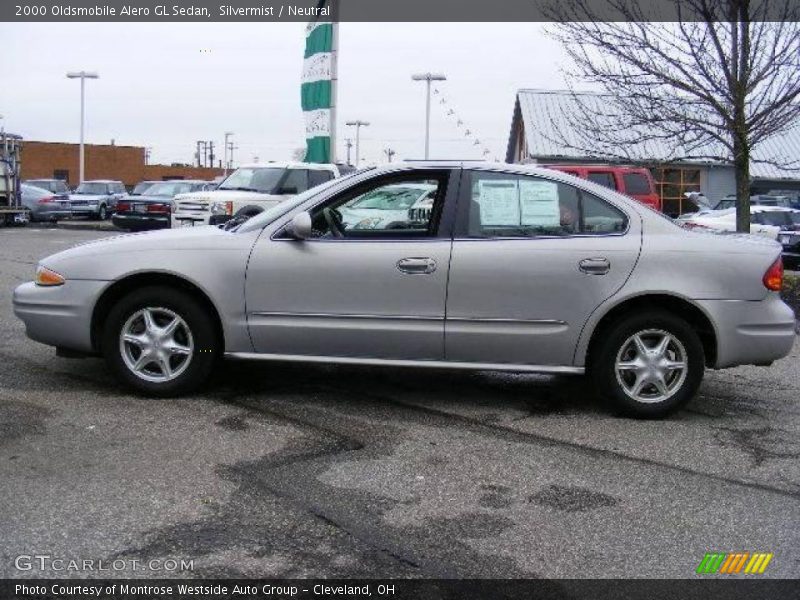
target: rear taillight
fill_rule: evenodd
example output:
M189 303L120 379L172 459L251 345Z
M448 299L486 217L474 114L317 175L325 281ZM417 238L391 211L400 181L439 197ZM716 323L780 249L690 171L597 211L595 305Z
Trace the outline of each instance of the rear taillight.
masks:
M166 204L162 204L149 204L146 209L148 213L170 213L170 205Z
M783 265L782 258L778 257L774 263L769 268L764 275L762 282L766 288L772 291L782 291L784 270Z
M126 202L118 202L117 205L117 210L118 212L129 211L130 209L130 203Z
M47 197L44 197L38 200L37 203L42 204L50 203L55 201L55 196L51 196Z

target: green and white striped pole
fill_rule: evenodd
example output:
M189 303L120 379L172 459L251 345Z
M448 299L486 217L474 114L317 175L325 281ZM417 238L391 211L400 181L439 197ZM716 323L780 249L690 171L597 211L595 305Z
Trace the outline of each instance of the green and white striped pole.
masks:
M338 24L329 22L310 22L306 29L306 39L301 89L301 103L305 120L306 142L306 162L317 163L335 163L336 135L336 113Z

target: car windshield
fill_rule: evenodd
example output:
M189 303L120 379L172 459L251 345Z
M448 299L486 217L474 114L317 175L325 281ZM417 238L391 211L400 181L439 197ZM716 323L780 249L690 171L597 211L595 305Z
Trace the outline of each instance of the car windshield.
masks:
M405 210L410 208L426 193L435 188L431 186L417 187L394 186L390 187L380 188L364 195L356 202L346 208L357 209L394 210Z
M239 168L217 187L220 190L230 190L249 191L270 194L274 193L277 187L287 170L285 168L271 167L266 167L262 168Z
M155 185L153 182L139 182L134 188L131 193L131 195L141 195L152 186Z
M75 192L77 194L95 194L99 195L106 194L107 188L107 184L103 183L98 183L86 182L79 185Z
M173 197L178 194L186 193L192 191L192 184L178 181L173 182L167 182L152 184L146 191L146 196L154 196Z

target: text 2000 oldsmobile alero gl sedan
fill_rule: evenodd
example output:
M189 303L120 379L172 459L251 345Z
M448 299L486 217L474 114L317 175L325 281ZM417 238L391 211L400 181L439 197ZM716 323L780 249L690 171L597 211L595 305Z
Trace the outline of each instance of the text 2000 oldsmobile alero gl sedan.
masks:
M449 163L408 163L366 170L313 189L264 212L230 231L207 227L129 235L87 243L41 260L34 282L21 285L14 293L14 308L32 339L57 347L64 354L102 354L118 377L145 394L164 396L184 393L200 386L219 357L421 367L439 367L591 375L598 391L620 411L635 416L661 416L686 403L697 390L705 369L748 364L766 365L790 353L795 334L794 314L778 297L782 280L781 247L770 240L687 231L625 196L558 172L522 166ZM374 216L359 209L360 219L344 218L364 195L398 185L435 189L431 210L396 211L390 200L374 205ZM382 218L381 210L392 210L392 219Z

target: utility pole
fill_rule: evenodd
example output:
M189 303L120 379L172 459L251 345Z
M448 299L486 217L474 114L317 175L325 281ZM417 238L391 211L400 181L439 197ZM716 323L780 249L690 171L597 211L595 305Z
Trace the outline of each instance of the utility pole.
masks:
M240 146L235 146L233 142L230 142L229 150L228 167L231 170L233 170L234 154L234 150L238 150Z
M351 148L353 147L353 143L351 138L346 138L345 141L347 156L346 164L351 166Z
M446 80L446 76L442 74L429 73L417 74L412 75L412 80L417 81L426 81L427 90L426 101L425 139L425 160L429 159L430 122L430 109L431 87L431 81L442 81Z
M84 168L85 164L84 145L85 108L85 79L98 79L99 75L95 72L79 71L81 72L69 72L65 75L71 79L80 79L80 133L79 156L79 184L84 181Z
M214 154L214 144L213 140L208 142L209 148L209 166L213 168L215 155Z
M150 157L152 149L151 147L145 147L144 152L144 161L145 165L149 165Z
M387 148L384 150L384 154L386 154L389 163L391 163L393 157L396 153L396 151L391 148Z
M224 137L224 176L227 176L230 165L228 155L229 147L232 153L232 142L229 142L229 138L234 135L233 132L225 132Z
M202 148L203 142L201 141L197 141L196 144L196 150L195 157L197 162L197 166L198 168L202 166L201 155L202 157Z
M356 126L356 140L355 144L356 154L356 167L358 168L360 165L360 128L365 127L370 125L370 123L365 121L358 120L354 121L350 121L346 122L347 126Z

